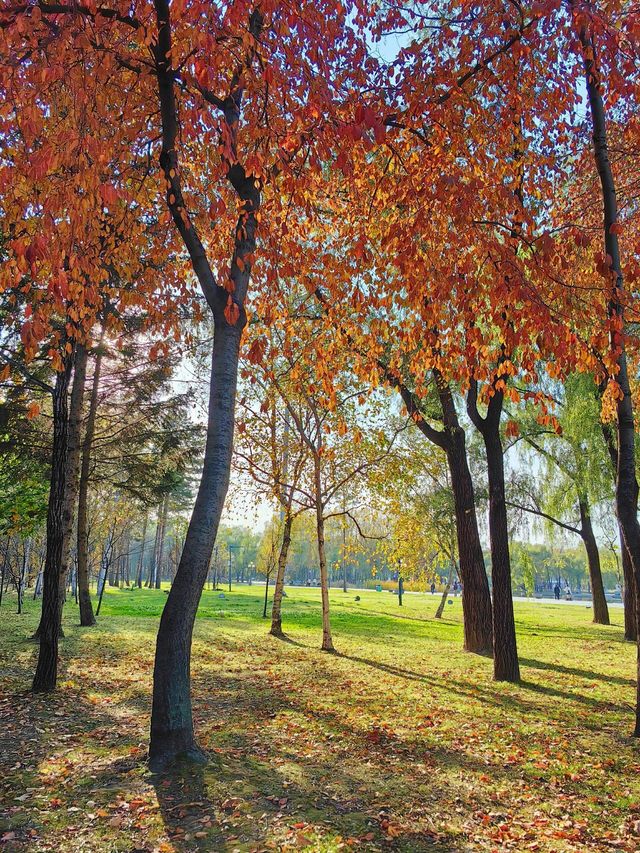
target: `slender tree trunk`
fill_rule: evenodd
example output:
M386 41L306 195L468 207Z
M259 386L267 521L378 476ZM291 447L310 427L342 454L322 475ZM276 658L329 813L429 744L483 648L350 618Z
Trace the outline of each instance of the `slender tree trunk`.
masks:
M58 645L61 616L61 600L60 592L64 546L65 526L64 515L66 487L68 439L68 392L71 364L70 358L62 370L57 373L53 393L53 440L51 466L50 489L47 514L46 554L44 571L42 613L40 624L40 642L38 660L32 688L36 692L51 691L57 685Z
M595 45L585 23L580 23L578 34L582 47L588 98L592 117L594 157L601 184L603 208L603 228L605 251L611 263L609 317L617 322L611 333L611 347L616 355L618 372L615 378L621 391L617 401L617 451L616 502L617 514L632 567L636 586L636 624L640 625L640 555L640 526L637 515L637 483L635 471L635 439L634 416L624 341L623 281L619 242L616 228L618 217L615 183L608 154L606 122L601 77L597 64ZM634 735L640 738L640 632L638 638L636 711ZM577 5L571 2L572 10Z
M144 559L146 534L148 521L148 511L145 511L142 534L139 559L137 570L137 577L136 581L138 589L142 589L142 579Z
M25 587L30 555L31 539L27 538L24 543L22 565L19 575L18 588L18 614L22 614Z
M442 618L445 606L457 569L457 567L454 559L452 557L447 583L444 590L434 618L438 619Z
M63 540L59 577L60 588L59 593L60 603L59 608L60 622L58 637L64 636L61 624L63 608L66 598L66 586L71 553L75 506L78 494L78 477L79 473L83 399L85 386L87 357L85 346L77 344L69 364L74 366L73 386L66 414L67 418L65 492L62 512ZM44 613L44 600L41 620L32 638L40 640ZM67 392L69 381L67 380Z
M5 578L6 568L8 559L9 545L9 537L7 537L2 560L2 566L0 572L0 606L1 606L3 598ZM37 586L37 580L36 583Z
M316 529L320 576L322 608L322 650L331 652L335 651L332 639L330 620L330 609L328 587L328 579L325 548L324 515L322 501L322 489L320 460L318 455L314 455L316 515Z
M284 582L287 559L288 552L291 540L292 517L288 508L285 512L283 531L283 536L278 559L278 564L272 608L272 618L270 632L273 636L279 637L283 637L281 610L284 587Z
M484 421L484 438L487 460L489 492L489 525L492 566L493 598L493 631L494 679L503 681L518 682L520 678L511 585L511 575L505 490L503 451L499 433L499 419L492 418Z
M464 647L467 651L490 656L493 648L492 629L492 607L478 527L473 484L467 458L465 436L460 426L451 432L451 439L446 448L455 508L460 576L462 584L462 600L464 623Z
M583 540L587 556L593 605L593 621L598 624L609 625L610 620L601 571L600 556L591 521L588 503L584 498L579 498L579 505L581 520L581 529L580 534Z
M162 146L160 164L167 183L167 206L190 257L192 267L213 314L215 324L205 454L202 476L179 565L162 614L156 642L149 765L156 772L182 756L203 761L204 755L195 742L190 690L190 662L193 627L198 605L206 579L230 477L240 341L246 318L244 307L256 244L257 215L260 205L260 184L254 175L246 172L236 157L236 136L239 125L243 91L240 86L221 105L234 157L229 162L227 176L241 203L230 273L233 289L233 296L216 282L194 222L185 215L186 207L182 193L178 135L179 128L174 88L175 78L172 62L171 8L168 0L154 0L158 39L153 49L162 127ZM257 7L250 15L248 32L257 44L263 24L262 15Z
M94 625L96 621L91 600L89 576L89 539L87 507L91 460L91 452L95 430L98 403L101 368L103 353L101 346L102 336L95 357L91 394L84 434L78 496L77 552L78 580L80 619L80 625L86 627Z
M233 435L238 359L241 328L217 320L214 338L206 448L202 477L176 576L162 614L156 647L150 752L150 767L157 771L181 756L197 759L202 756L194 738L190 688L190 663L193 626L198 605L206 578L229 482Z
M158 572L158 558L161 529L162 503L158 508L154 541L154 545L151 564L148 575L147 584L147 588L153 588L156 584L156 580Z
M623 595L624 617L624 636L626 640L637 642L638 638L637 631L636 608L636 586L634 576L632 563L625 543L622 529L620 527L619 532L621 549L624 585Z
M270 571L267 571L265 578L265 593L263 607L263 618L267 618L268 595L269 587L270 575Z
M168 495L165 495L162 505L159 540L155 580L155 585L156 589L161 589L164 549L166 528L169 500Z
M636 585L633 568L628 550L625 543L622 527L618 518L618 525L624 581L624 595L623 599L624 613L624 636L626 640L637 642L638 638L637 631L636 608ZM600 425L605 443L611 460L614 483L614 486L617 478L618 454L615 438L610 424L601 421ZM637 477L634 486L637 505L638 488ZM601 385L599 389L600 395L604 389Z

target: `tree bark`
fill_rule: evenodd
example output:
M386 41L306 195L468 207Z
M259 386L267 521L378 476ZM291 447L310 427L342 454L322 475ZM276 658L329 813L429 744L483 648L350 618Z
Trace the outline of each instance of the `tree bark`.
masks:
M88 515L87 509L92 447L97 414L101 368L103 353L100 345L96 351L89 407L85 428L82 450L82 458L78 494L77 555L79 607L80 611L80 625L86 627L95 625L96 621L94 615L90 592L89 573L89 546Z
M265 577L265 591L263 607L263 618L267 619L268 596L270 577L270 571L268 570Z
M441 619L444 611L445 606L453 581L455 570L455 562L452 560L448 579L436 612L434 618Z
M189 219L182 191L178 146L179 124L174 88L175 78L172 62L171 12L168 0L154 0L158 38L153 49L162 127L162 145L160 163L167 185L167 206L190 257L192 267L214 317L214 330L206 444L202 476L179 565L162 614L156 642L149 762L152 771L160 771L181 757L202 762L204 755L195 742L190 689L190 662L193 627L198 605L206 579L230 478L240 340L246 317L244 307L256 244L257 216L261 201L259 180L247 173L236 158L236 143L243 93L240 81L230 96L216 105L222 110L232 153L227 176L239 199L240 207L230 272L233 295L217 283L193 220ZM264 22L259 9L254 9L249 18L249 33L256 45ZM253 62L252 46L247 61Z
M493 604L493 638L494 680L518 682L520 678L512 594L507 512L505 492L503 449L499 431L503 400L503 392L496 389L488 404L486 417L480 417L477 406L477 382L473 379L467 398L467 410L472 421L483 437L486 454L489 495L489 526L492 567Z
M610 624L609 614L602 577L599 552L592 525L588 504L585 498L581 497L579 503L581 522L581 528L580 533L586 550L592 595L594 623L606 625Z
M158 559L161 530L162 504L160 504L158 508L154 541L154 546L151 564L149 570L147 582L147 587L150 588L157 587L158 567Z
M271 623L270 634L277 637L283 637L281 612L284 587L284 581L288 552L291 540L292 517L290 512L285 510L284 524L283 529L283 537L279 553L278 564L272 608L272 619Z
M634 417L624 340L623 279L619 244L616 226L618 217L615 184L608 153L606 122L600 74L597 65L595 44L585 24L581 23L578 33L582 48L588 99L592 118L594 157L601 184L603 208L603 228L605 251L610 259L611 278L610 283L611 292L608 311L610 319L617 321L611 332L611 348L615 352L618 370L615 377L621 393L616 402L617 424L617 451L616 502L617 513L632 567L636 586L636 624L640 625L639 595L640 585L640 526L637 515L637 483L635 471L635 438ZM637 662L637 688L634 736L640 737L640 639L639 635Z
M495 680L518 682L520 678L513 606L507 516L505 493L503 452L497 425L492 424L485 439L488 473L489 495L489 525L492 568L493 602L493 630L494 676Z
M636 613L637 609L636 600L636 587L632 564L624 539L623 531L620 526L619 532L622 560L624 584L623 596L624 616L624 636L626 640L637 642L638 638Z
M144 558L146 534L148 521L148 512L146 509L143 524L142 536L139 559L137 570L137 577L136 581L138 589L142 589L142 578Z
M190 661L193 626L198 605L206 578L229 481L233 437L238 358L241 331L239 327L217 322L214 337L207 436L203 473L176 576L162 614L156 647L150 751L149 756L151 769L158 771L180 756L197 759L201 756L194 737L190 689Z
M462 583L462 598L464 625L464 648L468 651L484 655L491 655L493 646L492 617L492 607L478 527L474 489L466 452L466 442L463 428L459 424L451 399L446 401L449 439L445 447L451 478L456 520L460 578Z
M160 527L155 577L155 589L161 589L164 550L166 526L168 511L168 495L165 495L163 500L160 521Z
M46 526L46 554L43 581L42 615L40 622L40 642L38 660L32 686L33 692L44 692L54 690L57 680L58 646L61 616L61 600L60 592L64 551L65 525L64 515L66 491L69 414L68 409L68 392L71 364L68 358L62 369L57 373L53 393L53 437L50 486Z
M321 647L322 651L334 652L335 650L332 639L330 620L330 610L328 586L328 578L326 560L324 525L324 514L322 502L322 490L320 460L317 453L314 457L314 469L316 512L316 530L320 575L322 610L322 643Z

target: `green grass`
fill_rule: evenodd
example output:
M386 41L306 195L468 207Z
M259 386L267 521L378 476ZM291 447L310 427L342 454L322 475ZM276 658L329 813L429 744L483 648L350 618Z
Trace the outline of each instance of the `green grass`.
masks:
M50 696L31 696L28 691L37 649L27 639L38 621L34 603L19 617L10 596L0 610L0 835L9 851L264 851L268 850L541 851L640 850L640 753L631 733L634 697L635 647L623 641L621 609L612 609L613 626L593 626L588 608L548 604L515 604L523 680L520 686L493 683L490 660L462 652L461 603L455 598L440 622L433 619L438 596L405 595L403 608L389 592L331 592L335 656L321 653L319 590L290 588L284 603L284 623L291 642L271 638L261 617L263 588L256 586L203 594L193 652L194 711L199 739L212 758L205 768L168 778L150 776L145 765L155 630L166 591L106 590L99 627L80 630L74 605L66 605L59 691Z

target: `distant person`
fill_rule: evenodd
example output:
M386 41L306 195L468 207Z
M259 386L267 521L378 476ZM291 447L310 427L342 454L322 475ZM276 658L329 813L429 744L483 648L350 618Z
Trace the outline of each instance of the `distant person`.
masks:
M572 599L572 594L570 589L567 585L567 587L565 591L565 598L567 601L571 601Z
M555 598L556 600L560 600L560 588L558 584L556 584L553 589Z
M435 593L436 587L434 582L432 582L430 586L431 593L432 595Z

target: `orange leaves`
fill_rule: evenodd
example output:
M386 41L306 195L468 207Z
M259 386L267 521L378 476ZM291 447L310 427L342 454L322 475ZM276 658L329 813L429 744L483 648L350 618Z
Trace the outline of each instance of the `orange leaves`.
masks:
M29 406L27 410L27 418L31 420L35 418L39 415L40 411L40 405L36 402L32 402Z
M252 364L258 364L263 362L267 346L267 340L264 336L260 336L253 341L247 353L247 359Z
M113 184L107 183L100 184L99 191L100 195L105 205L109 206L114 204L118 198L118 193L116 188Z
M511 438L517 438L520 433L520 428L518 422L512 419L507 421L505 428L505 433L506 437Z
M229 294L224 311L224 315L226 320L229 325L236 325L240 315L240 310L238 305L232 298L231 294Z

